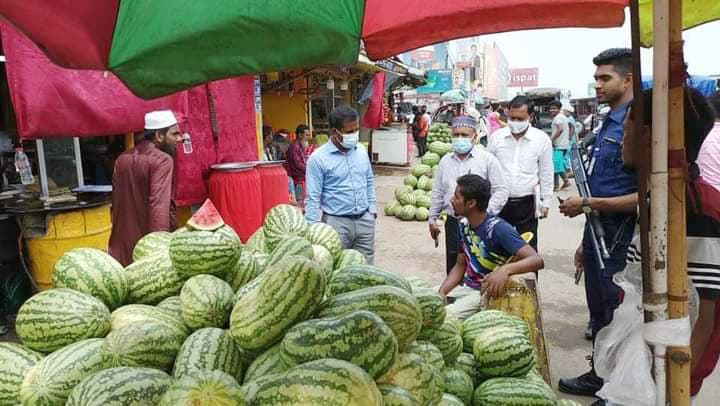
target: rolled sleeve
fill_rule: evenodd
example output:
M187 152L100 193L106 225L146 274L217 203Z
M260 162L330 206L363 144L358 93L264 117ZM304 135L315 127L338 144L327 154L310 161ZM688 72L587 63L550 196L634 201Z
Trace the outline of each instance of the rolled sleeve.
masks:
M491 156L488 162L488 179L491 185L491 193L492 193L488 208L488 213L495 215L501 212L509 197L509 189L503 175L501 166L498 160L493 156Z

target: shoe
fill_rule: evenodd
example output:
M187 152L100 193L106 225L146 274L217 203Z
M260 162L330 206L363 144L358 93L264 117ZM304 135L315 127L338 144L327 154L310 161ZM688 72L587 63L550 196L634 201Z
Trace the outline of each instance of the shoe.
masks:
M602 378L597 376L594 370L588 372L575 378L563 378L559 380L558 388L560 392L580 396L594 396L602 387L604 383Z
M592 328L592 321L589 321L588 323L585 331L584 334L586 340L591 340L593 339Z

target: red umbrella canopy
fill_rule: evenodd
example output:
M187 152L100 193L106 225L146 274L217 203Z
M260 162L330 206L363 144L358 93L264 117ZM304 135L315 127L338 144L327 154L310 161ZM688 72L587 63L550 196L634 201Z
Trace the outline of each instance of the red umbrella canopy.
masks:
M569 27L608 27L622 25L628 0L295 0L218 0L208 1L186 0L0 0L0 15L12 23L40 46L55 63L68 68L111 70L137 95L148 98L169 94L198 84L227 77L325 64L348 65L356 63L362 39L370 58L379 59L440 41L480 34L534 28Z

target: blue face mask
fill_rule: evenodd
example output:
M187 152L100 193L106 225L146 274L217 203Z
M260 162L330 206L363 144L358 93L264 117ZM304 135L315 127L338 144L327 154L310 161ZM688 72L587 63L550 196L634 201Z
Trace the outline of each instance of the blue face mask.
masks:
M452 137L452 145L454 152L459 154L464 155L470 152L473 147L472 138L468 138Z
M349 150L350 149L355 149L359 140L359 131L355 131L355 132L347 134L341 134L341 139L342 139L341 143L342 147Z

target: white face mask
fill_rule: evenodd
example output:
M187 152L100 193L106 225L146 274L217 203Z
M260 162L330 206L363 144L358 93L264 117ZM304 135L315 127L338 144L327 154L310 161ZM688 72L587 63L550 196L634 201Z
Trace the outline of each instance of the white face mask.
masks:
M511 120L507 122L508 126L509 127L512 134L520 134L524 132L528 129L530 124L529 120L527 121L511 121Z
M347 134L341 134L342 139L341 144L343 148L348 149L355 149L359 140L359 131L355 131L355 132Z

